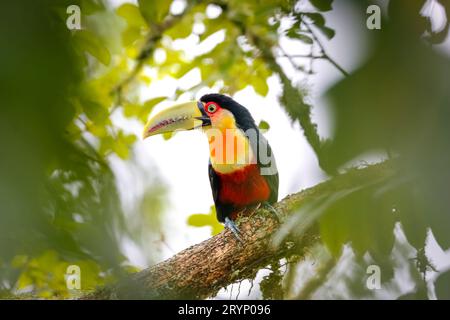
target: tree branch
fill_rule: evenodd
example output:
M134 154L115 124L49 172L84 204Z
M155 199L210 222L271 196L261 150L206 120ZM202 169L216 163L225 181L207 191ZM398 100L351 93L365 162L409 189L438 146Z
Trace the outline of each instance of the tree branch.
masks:
M318 229L315 223L310 226L304 234L300 235L287 237L278 248L273 246L272 237L281 228L272 214L264 209L260 209L252 215L238 218L238 223L245 244L240 244L234 237L229 230L225 230L216 236L188 248L175 255L169 259L130 276L115 285L104 287L84 297L86 299L202 299L216 295L220 289L230 284L246 279L253 279L260 269L275 262L282 258L288 258L292 256L303 257L308 251L319 239ZM311 188L289 196L274 205L282 221L292 215L305 203L318 198L328 193L361 184L369 180L391 175L393 171L388 162L369 166L362 169L352 169L345 173Z

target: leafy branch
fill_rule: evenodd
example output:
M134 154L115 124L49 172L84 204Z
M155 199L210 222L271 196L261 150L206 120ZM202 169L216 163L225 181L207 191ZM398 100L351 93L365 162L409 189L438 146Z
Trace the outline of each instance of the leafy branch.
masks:
M123 90L128 84L134 80L136 76L140 73L146 62L151 56L155 50L158 43L162 37L165 31L166 31L182 20L185 15L197 4L197 1L187 1L187 5L183 12L177 15L170 14L165 17L163 21L159 24L152 23L144 44L136 58L136 63L132 70L125 79L122 80L112 91L112 93L116 93L118 96L120 101L121 94Z

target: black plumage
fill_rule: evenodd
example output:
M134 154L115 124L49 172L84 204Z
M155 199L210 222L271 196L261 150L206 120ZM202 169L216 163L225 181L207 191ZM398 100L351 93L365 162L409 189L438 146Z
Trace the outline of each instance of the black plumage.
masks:
M264 150L266 154L271 155L272 151L267 141L260 131L249 111L243 106L229 97L221 94L208 94L201 97L200 101L205 103L210 102L216 102L221 108L226 109L233 114L238 128L241 129L250 141L250 145L254 154L256 155L258 168L271 167L275 170L268 175L263 175L270 189L270 194L267 202L271 204L276 202L278 198L278 192L279 178L275 163L263 163L260 153L260 149ZM222 203L219 198L219 194L221 189L221 181L220 177L215 171L211 163L209 163L209 176L213 197L215 203L217 218L220 222L224 222L225 218L233 214L238 208L232 204L228 203ZM249 129L255 133L256 139L247 134ZM275 161L272 154L272 161Z

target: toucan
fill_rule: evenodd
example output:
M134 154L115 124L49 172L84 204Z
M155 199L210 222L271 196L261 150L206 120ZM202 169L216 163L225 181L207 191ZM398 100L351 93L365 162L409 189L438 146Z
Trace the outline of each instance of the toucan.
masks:
M192 101L176 105L159 112L148 120L143 132L143 138L163 133L202 128L208 138L210 155L208 169L211 188L216 210L217 219L233 232L236 238L241 241L240 232L234 221L238 214L252 207L264 206L276 215L276 210L270 205L277 201L278 195L279 178L273 153L267 141L261 133L249 111L243 106L228 96L214 93L202 96L199 101Z

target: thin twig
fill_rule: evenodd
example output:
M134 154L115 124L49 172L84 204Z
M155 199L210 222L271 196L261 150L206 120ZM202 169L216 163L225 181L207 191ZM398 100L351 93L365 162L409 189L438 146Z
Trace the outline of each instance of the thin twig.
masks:
M282 55L277 55L277 58L300 58L317 59L326 59L326 57L322 55L318 56L316 56L309 54L289 54L291 55L285 54L280 54Z
M302 24L305 26L313 38L315 43L318 45L321 51L323 58L327 60L334 66L345 76L349 76L349 73L338 64L326 51L324 46L313 29L310 25L304 22Z
M280 45L278 48L281 51L282 55L276 57L283 57L287 58L290 63L293 67L293 68L302 72L309 73L306 69L301 66L297 65L293 59L294 58L292 55L288 55L285 51ZM304 57L306 57L305 55Z

